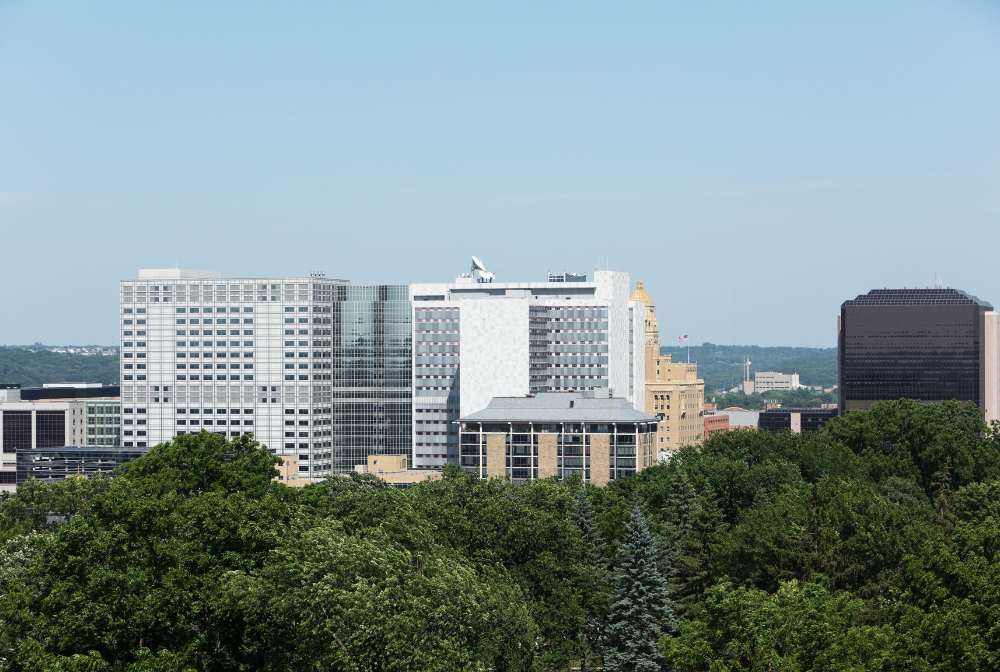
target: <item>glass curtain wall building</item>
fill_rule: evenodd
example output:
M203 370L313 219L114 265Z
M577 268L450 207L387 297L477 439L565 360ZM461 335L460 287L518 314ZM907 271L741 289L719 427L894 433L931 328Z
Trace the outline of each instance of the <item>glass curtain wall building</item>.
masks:
M998 315L990 304L959 290L947 288L877 289L842 303L839 323L839 373L840 407L842 411L865 410L878 401L905 398L926 401L960 400L974 402L985 410L987 420L996 419L1000 392L1000 364L998 360Z
M347 285L335 288L333 307L333 472L352 472L356 465L366 465L369 455L409 455L411 451L411 311L407 285L385 285L357 286Z

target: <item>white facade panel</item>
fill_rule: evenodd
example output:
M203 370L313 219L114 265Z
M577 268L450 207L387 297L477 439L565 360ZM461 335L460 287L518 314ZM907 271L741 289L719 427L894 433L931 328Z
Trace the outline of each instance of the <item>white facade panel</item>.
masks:
M988 424L1000 420L1000 313L992 310L984 314L984 401L985 419Z
M516 298L493 301L462 301L460 309L460 357L461 365L460 412L462 416L479 411L486 407L494 396L523 396L529 392L528 340L528 300Z

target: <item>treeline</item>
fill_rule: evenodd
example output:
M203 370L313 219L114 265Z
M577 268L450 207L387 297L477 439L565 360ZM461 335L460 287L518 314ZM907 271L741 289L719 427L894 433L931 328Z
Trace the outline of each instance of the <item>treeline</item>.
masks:
M690 360L697 363L699 375L706 381L706 392L729 389L739 384L742 379L744 359L749 356L752 362L752 371L774 371L786 373L799 373L803 385L828 387L837 384L837 348L777 347L705 344L690 347ZM687 362L688 347L666 346L661 348L662 353L673 355L674 361Z
M119 360L117 356L86 355L54 352L13 346L0 346L0 383L15 383L25 386L38 386L48 383L71 382L84 382L117 384L119 380Z
M825 404L838 402L838 396L836 392L824 392L804 388L796 390L776 391L746 395L741 392L711 393L706 391L705 400L716 403L719 409L735 406L753 410L763 410L768 403L776 402L781 404L783 408L818 408Z
M977 408L956 403L927 406L901 400L836 419L815 434L797 435L742 431L716 434L702 449L685 449L669 463L601 488L549 480L518 485L449 471L444 479L400 491L359 475L292 490L273 481L273 458L251 442L204 435L180 438L123 467L119 476L44 485L30 482L0 504L0 670L250 671L259 670L637 670L935 671L1000 669L1000 439L985 427Z

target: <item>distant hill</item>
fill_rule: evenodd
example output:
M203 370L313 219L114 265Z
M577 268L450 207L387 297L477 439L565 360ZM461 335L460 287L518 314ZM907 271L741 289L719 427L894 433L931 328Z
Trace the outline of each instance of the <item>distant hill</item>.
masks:
M0 346L0 383L17 383L23 386L35 386L47 383L71 382L117 383L119 379L119 359L117 355L55 352L44 346Z
M691 361L699 363L699 375L706 380L706 386L709 391L731 388L741 381L743 357L749 355L752 361L752 371L770 370L788 373L799 373L802 384L829 386L837 383L837 348L767 347L706 344L690 347ZM82 382L117 383L119 376L119 361L117 355L53 352L53 346L0 346L0 383L18 383L25 386L59 382ZM686 361L687 347L663 347L662 352L674 355L675 361Z
M757 371L776 371L786 373L799 373L802 385L830 386L837 384L837 348L775 347L718 345L710 343L705 343L699 346L692 345L690 349L691 362L698 362L699 376L706 380L706 389L712 391L731 388L742 380L743 364L745 357L749 356L751 360L751 375ZM688 348L684 347L661 347L663 354L672 354L675 361L686 361Z

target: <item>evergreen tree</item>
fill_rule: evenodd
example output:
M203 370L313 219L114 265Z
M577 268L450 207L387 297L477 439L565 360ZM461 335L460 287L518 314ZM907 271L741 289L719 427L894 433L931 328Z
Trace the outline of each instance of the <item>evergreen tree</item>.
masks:
M667 580L669 594L673 597L676 615L683 617L693 604L700 600L702 594L712 583L709 562L713 537L722 525L721 513L710 492L698 495L685 471L680 470L672 485L667 507L669 517L661 538L664 542L659 554L659 564L661 573Z
M587 620L580 634L579 643L581 672L588 670L591 657L601 653L603 641L603 631L602 624L606 618L609 597L607 587L608 560L604 551L604 542L596 527L593 510L587 491L587 487L581 483L576 493L575 504L572 514L573 520L580 533L582 545L581 554L589 569L586 575L589 580L583 588L583 601L587 614Z
M661 659L657 647L658 641L664 633L674 632L676 625L673 608L664 580L658 568L656 543L640 510L636 505L625 528L625 535L618 554L614 588L608 621L604 665L607 672L654 672L661 669Z
M573 511L573 520L580 532L585 559L592 564L604 566L607 562L604 551L604 541L597 530L594 518L593 508L585 485L581 484L575 495L575 507Z
M697 494L685 472L679 469L671 481L669 494L664 504L662 520L658 526L653 518L653 527L661 542L658 546L658 563L661 574L667 580L670 593L676 596L682 581L680 574L681 566L685 564L685 545L691 536L693 520L698 514L699 503Z

